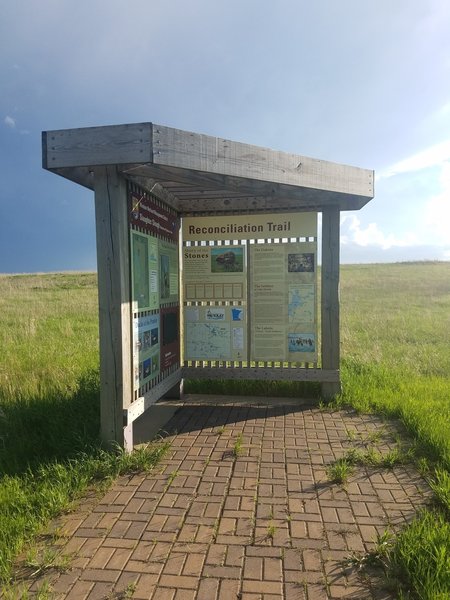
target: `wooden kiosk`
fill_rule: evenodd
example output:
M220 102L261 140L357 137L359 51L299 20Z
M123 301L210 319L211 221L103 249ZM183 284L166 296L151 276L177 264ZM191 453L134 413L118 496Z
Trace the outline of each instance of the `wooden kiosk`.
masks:
M133 422L161 397L178 392L183 378L320 381L324 398L340 392L339 283L339 240L340 210L360 210L374 195L374 172L148 123L133 124L43 132L43 167L95 191L100 331L101 433L103 440L133 447ZM321 299L317 301L317 214L322 213Z

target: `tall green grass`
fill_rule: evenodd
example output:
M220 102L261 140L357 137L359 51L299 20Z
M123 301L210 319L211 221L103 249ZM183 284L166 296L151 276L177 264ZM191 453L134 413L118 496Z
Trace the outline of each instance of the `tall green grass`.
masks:
M114 477L124 466L123 454L106 454L99 448L98 357L98 337L96 276L92 274L56 274L24 276L0 276L0 535L0 577L4 580L10 576L13 558L27 540L55 514L94 479ZM425 573L430 564L430 555L437 556L436 565L449 565L450 538L433 538L433 530L447 531L449 521L450 475L450 349L450 263L431 263L343 266L341 274L342 393L334 405L349 405L360 411L372 411L402 421L427 465L427 474L441 508L423 515L396 540L391 556L391 567L414 596L428 600L450 597L449 583L438 566L439 580L429 579L424 589L413 573ZM319 396L318 385L291 386L285 383L209 382L206 391L217 393ZM21 517L31 506L33 518L26 520ZM421 543L420 536L430 542Z
M150 469L165 450L165 445L160 445L127 455L121 451L105 452L101 447L98 435L99 429L98 334L96 276L92 274L56 274L24 276L0 276L0 347L2 351L0 362L0 582L7 582L12 576L14 558L42 527L94 483L106 484L125 470Z

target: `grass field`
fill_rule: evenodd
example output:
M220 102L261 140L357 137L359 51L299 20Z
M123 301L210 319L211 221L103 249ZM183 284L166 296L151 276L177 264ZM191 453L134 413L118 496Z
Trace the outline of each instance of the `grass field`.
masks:
M10 576L13 557L40 528L96 479L108 479L129 466L127 460L139 460L144 468L153 462L147 456L128 459L122 455L109 455L100 449L97 435L99 423L96 277L92 274L60 274L56 275L0 276L0 478L0 576L5 582ZM450 348L450 263L431 263L343 266L341 281L342 378L344 391L333 406L350 405L360 411L373 411L402 421L415 442L417 460L434 487L438 504L435 510L422 516L389 546L389 564L414 591L418 598L434 600L450 598L450 471ZM257 387L245 382L225 386L227 392L284 394L317 393L317 386L290 388L286 384Z

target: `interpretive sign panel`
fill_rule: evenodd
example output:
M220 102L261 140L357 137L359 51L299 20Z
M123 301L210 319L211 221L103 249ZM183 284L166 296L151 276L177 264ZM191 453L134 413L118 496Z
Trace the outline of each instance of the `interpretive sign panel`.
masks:
M247 353L246 326L246 309L241 306L187 306L184 310L184 318L185 328L184 332L185 350L184 356L185 360L222 361L239 361L246 360Z
M174 308L162 308L161 311L161 370L163 371L178 363L180 358L179 341L179 307Z
M151 236L132 230L131 235L132 282L132 287L133 301L137 303L137 308L139 311L148 310L154 310L159 308L158 278L158 243L157 239Z
M317 361L316 332L316 242L306 242L305 243L265 244L252 245L250 252L250 308L252 320L251 333L251 360L262 361L276 361L313 362Z
M176 302L178 301L178 280L179 276L178 267L178 247L174 244L159 239L159 258L160 301L161 305Z
M195 247L184 247L183 256L184 301L206 300L211 301L234 300L241 300L245 297L246 291L245 246Z
M141 317L135 317L133 320L133 338L134 358L133 362L134 366L134 389L137 389L158 375L160 370L160 318L158 314Z
M147 232L158 237L165 237L171 239L175 244L178 240L179 226L179 221L177 217L166 209L159 203L154 202L151 197L144 193L135 192L130 193L129 207L130 211L130 224Z
M175 212L159 199L129 183L128 209L129 213L131 269L132 329L133 337L133 375L134 399L144 396L160 384L178 368L180 359L179 314L179 219Z

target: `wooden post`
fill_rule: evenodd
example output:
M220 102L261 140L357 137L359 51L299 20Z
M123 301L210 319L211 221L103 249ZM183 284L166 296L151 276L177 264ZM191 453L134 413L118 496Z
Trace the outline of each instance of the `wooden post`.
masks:
M340 234L340 212L338 208L329 208L322 210L322 275L321 280L322 284L321 301L321 343L322 369L334 369L339 370L340 364L339 297L339 268ZM331 398L342 390L339 382L323 382L321 387L323 398Z
M129 236L128 228L126 180L118 174L114 166L94 168L98 283L99 309L100 361L101 439L109 445L116 443L122 446L124 442L124 410L132 403L132 377L130 277Z

